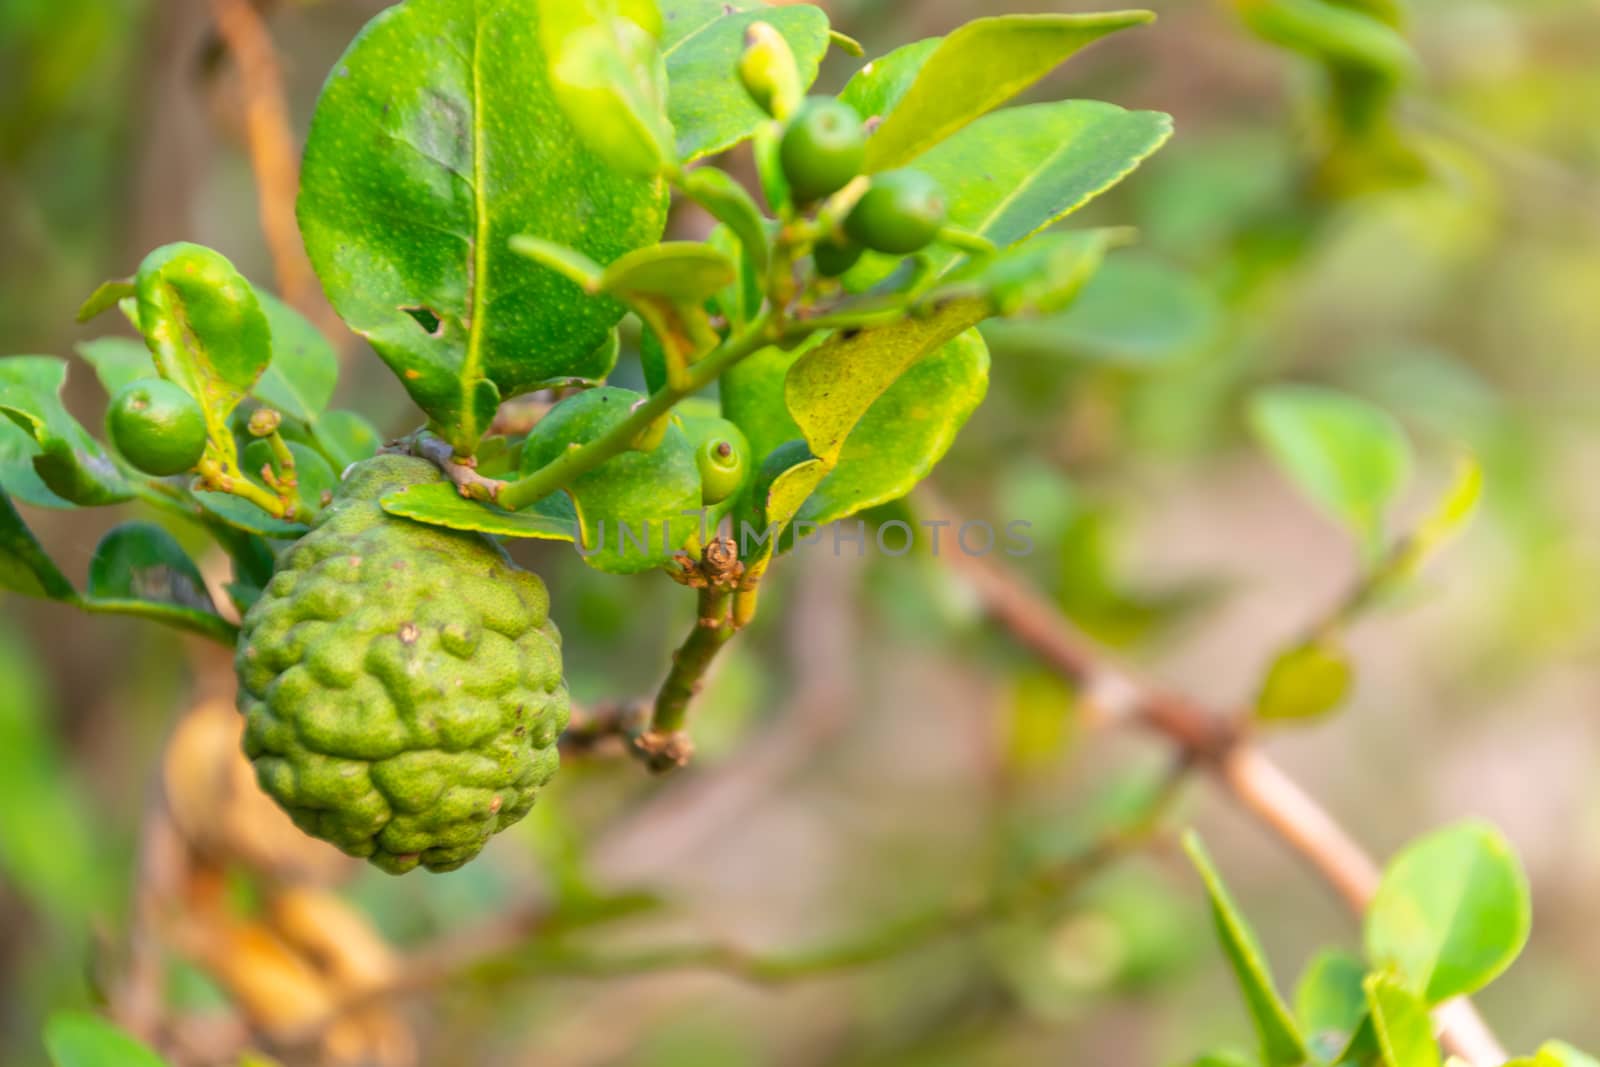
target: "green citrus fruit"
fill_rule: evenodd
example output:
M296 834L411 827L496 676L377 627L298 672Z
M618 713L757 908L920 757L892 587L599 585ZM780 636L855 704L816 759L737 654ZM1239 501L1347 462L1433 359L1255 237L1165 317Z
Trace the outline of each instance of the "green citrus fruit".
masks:
M178 385L160 378L135 380L120 390L112 400L107 413L107 433L118 451L136 468L148 474L162 476L177 474L192 469L201 459L208 438L205 419L198 402Z
M395 874L420 866L439 871L457 868L478 854L492 834L521 819L558 766L557 740L569 717L558 633L548 617L548 595L540 578L515 566L492 540L477 533L433 527L388 515L378 503L384 495L444 479L431 463L407 456L382 455L355 465L311 531L285 552L260 599L246 613L235 657L240 708L246 717L244 745L261 785L304 830Z
M824 277L837 277L845 273L858 261L864 250L860 244L850 241L840 243L825 237L815 242L812 253L817 274Z
M799 203L808 203L825 197L841 188L860 172L865 160L865 133L859 117L850 106L830 97L809 97L802 103L788 123L779 146L780 163L794 200Z
M931 242L946 221L947 209L943 193L937 182L922 171L906 168L875 175L867 191L853 208L845 223L846 232L862 245L880 252L895 254L907 254L918 251Z
M731 424L726 424L725 431L707 435L697 444L696 457L701 476L702 502L707 506L718 504L732 496L741 488L751 472L752 465L749 445L741 432Z

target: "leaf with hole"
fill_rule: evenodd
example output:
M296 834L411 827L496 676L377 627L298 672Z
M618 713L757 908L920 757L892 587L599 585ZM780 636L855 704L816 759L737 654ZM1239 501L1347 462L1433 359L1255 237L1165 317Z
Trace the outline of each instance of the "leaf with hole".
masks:
M101 444L66 411L59 396L67 375L66 361L52 356L14 356L0 360L0 411L11 443L0 437L0 455L9 454L0 464L0 482L27 502L45 506L104 505L127 501L132 495L129 485ZM33 479L21 473L24 460L30 466ZM18 432L25 436L26 443L16 438Z
M1192 830L1184 835L1183 846L1202 878L1209 898L1216 929L1257 1032L1264 1067L1299 1067L1308 1059L1309 1053L1294 1017L1275 988L1269 967L1252 930L1238 909L1196 834Z
M665 222L664 184L617 172L585 145L557 104L541 49L538 0L510 0L491 6L468 0L406 0L374 17L339 60L318 101L305 148L298 213L309 257L334 306L352 329L369 339L438 429L460 452L472 452L503 399L553 384L597 379L609 370L600 347L624 310L616 301L588 297L572 280L510 249L510 237L521 234L571 248L601 265L657 239Z
M787 41L794 56L802 87L810 87L828 47L828 21L825 12L811 5L795 4L772 7L743 0L660 0L663 28L661 47L669 79L668 113L677 137L678 154L684 163L725 150L750 137L757 129L770 121L741 83L737 70L747 28L757 20L773 26Z
M975 19L960 27L930 48L920 43L894 63L894 77L876 79L900 89L910 54L920 58L914 77L891 99L882 91L857 90L854 95L865 104L869 97L882 121L868 142L866 171L875 172L901 166L1029 87L1080 49L1116 31L1153 21L1154 15L1143 10L1097 14L1040 14L1006 15Z
M1369 960L1377 967L1391 968L1402 982L1431 1005L1478 990L1502 973L1520 952L1530 933L1531 909L1527 879L1511 846L1495 828L1479 822L1466 822L1433 833L1408 845L1389 862L1364 921L1364 943Z

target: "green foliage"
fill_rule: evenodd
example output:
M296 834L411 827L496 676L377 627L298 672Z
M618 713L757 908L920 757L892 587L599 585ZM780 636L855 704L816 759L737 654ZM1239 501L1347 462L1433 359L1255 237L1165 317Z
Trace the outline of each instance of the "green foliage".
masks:
M257 289L256 294L269 325L272 339L270 361L255 386L254 395L287 417L313 424L323 414L332 398L338 380L338 358L329 341L300 313L270 294Z
M1308 720L1318 718L1333 711L1343 703L1352 684L1353 668L1347 654L1342 647L1323 638L1291 647L1278 655L1268 670L1255 704L1255 715L1262 720Z
M1366 969L1360 960L1341 951L1324 949L1308 965L1297 984L1294 997L1294 1014L1313 1054L1321 1060L1333 1062L1367 1016L1366 994L1363 985Z
M1523 871L1508 843L1495 829L1479 823L1465 823L1436 832L1411 844L1391 860L1367 916L1363 935L1367 953L1375 964L1394 968L1396 979L1431 1005L1478 990L1502 973L1520 952L1527 939L1531 923L1529 892Z
M13 356L0 361L0 436L0 488L34 506L61 507L110 504L128 500L132 494L127 483L103 447L65 409L59 396L67 375L66 361L46 356ZM203 422L198 443L204 444Z
M52 1015L45 1026L44 1043L54 1067L165 1067L165 1061L144 1045L119 1028L97 1016L82 1012L63 1012Z
M1389 974L1369 974L1364 983L1369 1010L1385 1067L1440 1067L1441 1056L1433 1034L1433 1025L1425 1003L1403 983Z
M219 616L197 567L169 533L161 527L147 522L129 522L114 528L101 540L90 563L85 606L94 611L120 613L153 618L212 637L229 645L236 635L236 627Z
M469 0L407 0L375 18L341 58L319 101L306 144L298 213L308 252L330 300L351 328L368 338L446 439L464 454L472 453L501 400L550 384L598 379L610 368L596 353L623 310L615 301L589 299L571 282L511 251L506 242L514 234L533 234L574 248L603 263L656 239L664 222L664 201L659 182L614 171L579 141L557 104L541 49L537 0L515 0L484 12Z
M1359 399L1322 387L1287 385L1257 391L1250 404L1250 424L1277 463L1314 502L1352 529L1369 556L1375 555L1384 539L1384 512L1404 486L1411 471L1411 448L1402 430L1389 415Z

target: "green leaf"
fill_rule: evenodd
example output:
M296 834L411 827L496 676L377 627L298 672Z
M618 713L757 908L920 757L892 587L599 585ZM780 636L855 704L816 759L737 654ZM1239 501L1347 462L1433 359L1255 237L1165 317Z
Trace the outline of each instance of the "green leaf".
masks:
M1375 966L1389 968L1430 1005L1478 990L1502 973L1520 952L1530 932L1531 910L1527 880L1509 843L1490 825L1466 822L1436 832L1410 844L1390 861L1365 919L1364 936L1367 955Z
M1228 1050L1219 1050L1204 1054L1190 1062L1188 1067L1255 1067L1255 1061L1248 1057Z
M794 55L802 86L811 86L829 43L827 15L817 7L801 4L770 7L745 0L661 0L664 29L661 45L669 78L668 112L677 136L678 155L684 163L722 151L746 139L770 120L751 98L738 77L737 65L744 48L745 29L754 21L766 22L782 34Z
M701 304L737 278L736 266L724 253L705 243L673 241L638 249L619 258L604 270L599 283L601 291L627 298L639 295L663 296L676 303Z
M887 115L905 97L929 58L944 42L944 38L934 37L901 46L888 53L869 62L853 76L839 95L839 99L853 108L864 122Z
M1347 652L1336 643L1323 639L1315 639L1286 649L1276 657L1263 680L1255 705L1255 716L1262 721L1306 721L1322 717L1339 707L1347 697L1352 681L1353 669Z
M108 310L118 305L122 300L135 296L136 290L131 278L107 280L99 285L82 304L76 313L75 320L80 323L88 322Z
M1054 313L1070 306L1098 269L1107 251L1126 237L1126 230L1103 229L1040 234L953 274L948 284L934 295L956 294L979 297L988 303L993 314L1001 316L1038 315Z
M1367 977L1363 985L1385 1067L1440 1067L1441 1060L1439 1048L1433 1037L1433 1025L1426 1005L1409 989L1392 975L1374 974Z
M708 165L686 172L679 181L682 191L728 228L738 239L749 267L757 276L765 276L769 254L766 221L759 207L745 187L722 170Z
M237 628L219 616L197 567L169 533L159 526L145 522L129 522L113 528L100 542L91 561L84 607L96 612L136 615L168 623L232 645L237 637Z
M919 360L881 395L850 433L834 466L799 510L798 518L822 525L903 496L927 476L952 445L956 435L986 395L990 353L977 331L969 330Z
M538 0L540 39L556 100L587 147L617 170L647 178L676 167L674 134L665 109L667 74L655 37L634 21L609 13L610 4L586 0Z
M1033 84L1081 48L1113 32L1154 20L1150 12L1133 11L1086 15L1007 15L977 19L955 30L925 54L914 79L887 111L872 112L884 118L867 143L866 171L875 172L900 167Z
M1310 1056L1295 1020L1274 986L1270 970L1253 932L1237 908L1197 835L1190 830L1184 835L1183 846L1205 883L1218 936L1232 967L1258 1035L1264 1067L1300 1067Z
M158 376L150 350L138 339L111 336L79 343L75 348L76 353L92 366L107 396L114 396L124 387L139 379Z
M1450 486L1429 512L1382 565L1374 582L1391 583L1403 582L1414 576L1434 557L1456 538L1474 514L1482 495L1484 478L1482 466L1474 456L1464 454L1459 459L1455 476Z
M1403 431L1388 414L1359 399L1334 390L1316 386L1282 385L1259 390L1251 399L1249 412L1252 428L1279 466L1314 502L1355 531L1369 553L1375 553L1382 545L1384 511L1404 486L1411 471L1411 449Z
M319 330L295 309L267 293L258 291L257 296L271 329L271 361L254 388L255 396L284 415L310 424L315 422L330 402L337 384L339 366L337 354Z
M67 375L66 361L51 356L15 356L0 360L0 412L27 436L32 446L29 462L40 483L59 501L34 496L38 503L97 506L127 501L132 495L127 482L101 444L67 412L59 397ZM23 457L16 445L11 445L12 459L0 469L0 481L9 487L13 481L12 473ZM20 480L25 493L34 488L27 479Z
M9 625L0 628L0 714L0 751L6 752L7 772L0 779L0 874L35 913L47 916L62 929L78 930L101 909L115 905L115 860L109 857L100 836L104 827L96 820L55 736L56 725L64 719L46 696L39 651Z
M658 238L665 220L664 184L619 173L584 145L556 102L539 43L538 1L406 0L376 16L345 52L322 91L306 142L298 214L308 253L334 306L354 330L368 338L440 431L462 453L472 452L503 398L571 380L594 380L609 370L600 347L623 311L616 301L591 299L568 279L510 250L511 235L524 234L571 248L602 264Z
M111 1023L87 1012L70 1011L54 1013L47 1021L44 1029L44 1043L54 1067L165 1067L165 1061L143 1044Z
M576 540L577 518L571 502L563 493L548 497L521 511L511 512L462 497L453 485L437 483L404 488L386 496L380 501L386 512L431 525L460 530L474 530L498 537L554 540L571 542Z
M209 430L205 457L229 470L237 467L234 442L227 417L254 386L272 358L270 327L258 298L248 281L221 254L197 244L177 243L159 247L144 258L136 277L139 324L160 375L186 389L200 404Z
M755 456L764 458L785 442L802 436L800 428L789 413L785 398L785 381L790 368L807 351L816 346L814 342L789 350L771 346L758 350L725 371L718 382L719 400L723 416L733 422L745 434Z
M1593 1057L1564 1042L1553 1040L1542 1045L1535 1060L1536 1067L1600 1067L1600 1061Z
M1051 317L1012 322L993 322L984 326L985 335L998 350L1050 359L1075 359L1135 368L1155 367L1199 349L1214 335L1223 317L1219 301L1194 276L1156 258L1121 252L1107 259L1067 310Z
M669 423L660 443L648 451L628 451L577 477L567 489L576 509L582 536L580 547L589 566L611 573L633 573L662 565L699 532L701 500L700 477L693 447L681 427ZM522 474L533 473L573 446L588 443L627 418L644 396L626 389L603 387L572 395L554 406L530 433L523 446Z
M78 594L44 551L15 509L8 494L0 490L0 587L37 597L75 602Z
M1366 970L1360 960L1342 951L1326 949L1318 954L1307 967L1296 988L1294 999L1295 1016L1308 1041L1320 1058L1332 1063L1361 1024L1367 1012L1363 982Z
M325 454L337 472L342 473L350 465L373 456L382 442L381 434L360 413L344 410L325 412L312 429L316 444Z
M1263 39L1337 65L1360 68L1396 81L1414 74L1418 66L1418 59L1403 35L1381 18L1329 0L1236 0L1247 25Z
M979 119L924 154L915 165L939 183L945 194L951 226L970 232L1004 248L1056 222L1120 182L1171 136L1171 118L1161 113L1125 110L1110 104L1081 100L1028 105L996 112ZM860 291L887 277L900 263L896 257L869 254L844 277L849 288ZM938 244L922 253L935 273L944 273L963 259L962 251Z
M303 524L274 518L252 503L229 493L193 489L190 496L211 517L236 530L272 539L296 539L308 532L309 527Z
M851 431L884 392L923 356L972 327L989 312L985 301L970 298L950 301L922 317L908 317L891 325L835 334L799 358L788 372L785 387L786 405L814 455L829 467L836 462Z

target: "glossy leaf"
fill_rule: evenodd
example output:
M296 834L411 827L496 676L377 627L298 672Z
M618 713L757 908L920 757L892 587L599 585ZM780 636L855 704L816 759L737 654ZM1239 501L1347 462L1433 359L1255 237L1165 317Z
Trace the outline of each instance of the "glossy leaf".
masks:
M750 268L760 277L766 273L769 249L766 222L758 206L745 187L725 172L714 167L706 166L693 169L682 176L681 184L682 191L728 228L738 239Z
M316 443L332 464L336 472L341 473L350 465L373 456L383 440L376 428L359 413L345 410L328 411L318 419L313 431Z
M708 244L673 241L642 248L622 256L605 269L599 281L599 290L625 298L637 295L662 296L674 302L701 304L736 279L736 266L726 255Z
M610 14L611 4L592 0L538 0L540 37L556 100L587 147L615 169L643 177L651 177L675 166L674 134L665 109L667 74L655 37L635 21Z
M1484 489L1484 476L1481 464L1472 455L1462 455L1458 461L1455 476L1450 485L1418 525L1401 543L1383 564L1377 580L1383 582L1402 582L1412 577L1458 536L1476 511Z
M985 325L984 333L996 350L1053 359L1073 359L1137 368L1154 367L1199 349L1215 334L1224 314L1215 296L1189 274L1158 259L1121 252L1108 258L1068 309L1054 316L1018 321L996 321Z
M57 600L76 601L77 593L46 553L18 514L7 493L0 490L0 587L33 596Z
M797 360L788 372L785 387L786 405L814 455L828 465L836 462L850 432L884 392L923 356L972 327L989 312L985 301L970 298L950 301L924 316L905 318L891 325L833 335Z
M869 62L854 75L839 94L839 99L853 108L864 122L886 115L896 107L910 89L928 59L943 44L944 38L934 37L907 44Z
M231 645L237 635L237 628L219 616L197 567L167 531L151 522L129 522L113 528L99 543L90 564L85 607L97 612L138 615L187 629Z
M328 406L336 387L338 376L338 357L331 345L318 329L296 310L268 293L258 291L257 296L271 329L271 360L254 389L254 396L284 415L312 424Z
M1360 960L1346 953L1335 950L1323 950L1309 964L1297 985L1294 997L1295 1016L1307 1040L1320 1059L1333 1062L1362 1023L1367 1011L1363 982L1366 971Z
M1313 640L1285 650L1276 657L1263 680L1255 705L1256 718L1266 721L1304 721L1319 718L1338 708L1348 695L1353 680L1353 667L1345 650L1336 643L1326 640Z
M92 366L97 377L108 396L114 396L127 385L139 379L158 376L150 351L141 341L130 338L110 336L79 343L75 348L76 353Z
M235 449L227 418L254 386L271 359L270 326L253 288L225 257L203 246L178 242L154 250L142 262L136 277L139 325L161 376L181 386L199 401L209 430L205 456L229 470L235 466Z
M822 525L901 497L925 478L948 451L956 436L986 394L990 353L977 331L969 330L919 360L884 392L850 432L834 466L802 506L798 518Z
M917 160L916 168L930 175L945 192L950 224L1003 247L1023 239L1068 215L1122 180L1171 136L1171 118L1156 112L1128 111L1110 104L1078 100L1020 106L987 115L934 147ZM861 290L887 277L899 263L895 258L869 254L844 277L849 288ZM963 259L963 252L937 245L922 253L936 273L943 273Z
M1440 1051L1433 1035L1433 1024L1426 1005L1419 997L1391 974L1372 974L1364 982L1366 997L1384 1067L1441 1067Z
M462 497L453 485L438 483L407 487L385 496L381 502L385 511L426 524L461 530L474 530L498 537L574 541L576 537L576 513L569 499L564 494L556 494L520 511L511 512Z
M1468 821L1436 832L1408 845L1390 861L1366 916L1363 935L1367 954L1375 966L1388 968L1430 1005L1480 989L1506 969L1525 945L1531 927L1531 905L1526 877L1511 846L1492 826Z
M1593 1057L1564 1042L1552 1040L1541 1046L1534 1061L1537 1067L1600 1067L1600 1061Z
M67 375L66 361L51 356L16 356L0 360L0 414L25 435L32 447L27 459L37 479L56 501L36 493L31 480L13 475L25 455L15 442L7 450L12 454L0 469L0 482L10 488L15 481L23 499L45 505L107 505L130 499L130 487L104 448L66 410L59 396Z
M1125 231L1103 229L1040 234L952 275L949 284L938 291L978 297L986 301L995 316L1048 315L1070 306L1098 269L1108 249L1125 240Z
M70 1011L54 1013L47 1021L44 1030L44 1043L54 1067L165 1067L165 1061L143 1044L108 1021L86 1012Z
M557 105L539 43L538 0L510 0L491 6L468 0L407 0L373 18L341 58L321 95L306 143L298 214L309 256L334 306L353 329L369 339L443 435L464 452L474 448L502 399L551 384L596 379L608 370L599 347L623 311L615 301L591 299L569 280L510 249L509 238L521 233L575 249L602 264L656 239L664 223L665 198L661 182L620 174L584 145Z
M1300 1067L1309 1055L1296 1021L1274 986L1270 970L1253 932L1237 908L1197 835L1191 831L1184 835L1184 847L1205 883L1217 932L1251 1016L1259 1039L1264 1067Z
M762 459L785 442L802 436L800 428L789 413L785 398L785 382L789 369L813 344L790 350L773 347L760 349L728 369L719 380L719 399L723 416L737 425L749 441L755 456Z
M1351 528L1372 553L1382 542L1384 511L1404 486L1411 469L1411 449L1403 431L1388 414L1362 400L1334 390L1316 386L1282 385L1261 390L1251 399L1249 415L1253 430L1283 471L1317 504Z
M269 515L259 507L235 495L205 490L192 490L192 498L210 517L235 530L272 539L296 539L306 533L310 527L301 523L279 519Z
M661 44L669 78L668 113L677 135L678 155L686 163L724 150L750 137L758 128L770 120L747 93L736 73L747 27L754 21L766 22L781 33L793 51L802 86L810 86L828 46L828 19L818 7L802 4L771 7L745 0L660 0L664 29Z
M612 573L631 573L662 565L699 530L700 478L692 444L679 426L669 423L660 443L648 451L628 451L575 478L567 491L574 503L582 533L581 547L590 566ZM526 475L544 466L573 445L591 441L628 417L632 409L645 398L627 389L604 387L569 396L543 416L523 445L522 472Z
M80 323L88 322L114 307L124 300L135 296L136 290L132 278L106 280L93 291L76 312L75 320Z
M1155 17L1147 11L1082 15L1006 15L976 19L961 26L924 54L916 76L886 111L875 111L883 120L868 142L866 170L874 172L901 166L1029 87L1081 48L1115 31L1149 22Z

